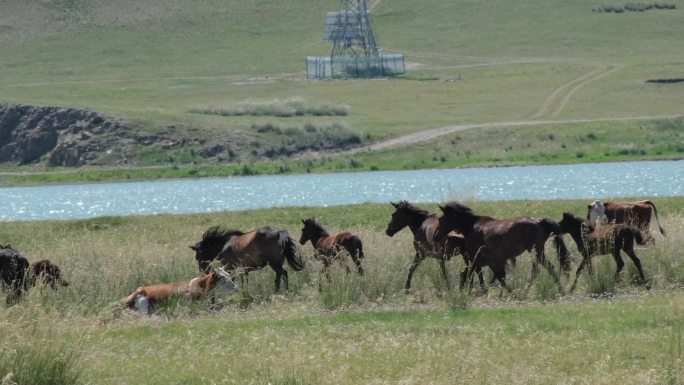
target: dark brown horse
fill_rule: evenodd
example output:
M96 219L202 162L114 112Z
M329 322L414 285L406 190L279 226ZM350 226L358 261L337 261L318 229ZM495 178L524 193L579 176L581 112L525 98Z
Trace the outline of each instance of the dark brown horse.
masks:
M303 245L310 240L315 250L315 258L321 261L323 265L321 272L325 274L329 282L330 280L328 267L336 260L343 264L349 274L349 268L344 261L344 255L349 254L356 267L359 275L363 275L363 269L361 265L361 261L364 257L361 241L359 237L349 232L341 232L331 236L313 217L302 221L303 225L301 237L299 243Z
M406 292L410 290L412 276L419 265L426 257L432 257L438 259L440 264L440 268L448 288L449 283L445 265L446 261L451 259L454 253L461 252L461 248L463 240L461 236L456 235L447 238L442 242L436 242L434 236L435 230L438 224L438 217L425 210L413 205L406 201L401 201L398 203L389 202L396 208L393 214L386 230L386 234L391 237L405 227L409 227L414 237L413 245L416 252L413 264L410 267L405 287ZM478 275L482 281L481 271Z
M163 301L175 296L196 300L211 294L231 293L237 290L237 286L233 282L229 274L222 269L219 268L199 278L194 278L190 280L186 281L159 284L139 287L131 294L123 300L124 305L131 309L136 309L146 314L151 314L159 302Z
M620 250L625 251L637 268L642 282L646 282L640 260L636 255L633 248L635 242L640 245L645 245L644 236L638 227L621 224L607 224L594 228L588 222L569 213L564 213L562 219L559 223L563 232L571 235L583 257L583 259L576 272L576 276L571 288L571 292L575 288L580 274L586 264L591 264L590 258L595 255L613 254L617 267L616 275L618 275L624 266L624 262L621 257Z
M532 272L533 281L538 271L537 263L543 265L560 287L559 278L552 265L545 257L544 246L548 238L553 234L558 258L563 270L569 270L570 260L568 251L563 241L560 225L551 219L526 216L499 220L486 216L477 215L468 207L458 203L450 203L445 206L440 206L443 216L439 218L439 222L435 232L435 240L444 239L451 230L460 233L465 237L464 256L468 261L468 265L461 275L461 287L463 287L470 267L476 270L488 265L493 271L495 279L508 289L505 282L505 268L508 261L515 262L516 257L526 251L535 253Z
M195 257L200 271L208 272L211 261L218 259L223 267L229 271L240 271L246 275L250 271L260 269L268 265L276 272L275 284L276 292L280 289L281 277L284 281L286 290L288 289L288 273L283 267L285 260L296 271L302 270L304 266L303 262L298 256L295 242L286 231L269 226L262 227L248 232L244 232L237 230L227 230L215 225L205 232L201 241L189 247L195 251Z
M0 245L0 291L8 293L6 300L7 304L11 304L18 300L28 288L28 281L26 278L26 272L29 266L28 260L9 245Z
M61 286L67 286L69 285L67 281L63 279L60 268L49 260L45 259L32 263L29 269L28 278L30 286L35 286L39 281L48 287L48 285L54 290L56 290L58 285Z

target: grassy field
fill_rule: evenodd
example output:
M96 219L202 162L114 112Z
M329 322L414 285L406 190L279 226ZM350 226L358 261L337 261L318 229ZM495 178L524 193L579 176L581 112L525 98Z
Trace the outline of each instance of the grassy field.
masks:
M0 5L0 92L0 101L84 107L128 118L146 133L159 133L171 125L198 129L184 134L210 142L229 135L248 134L254 125L273 124L283 127L344 123L368 143L425 129L467 123L681 115L682 83L652 84L645 80L682 77L682 53L675 49L684 27L681 1L676 9L614 14L591 12L597 4L587 0L568 2L525 0L514 5L501 0L482 4L470 1L440 2L381 1L372 12L380 43L386 52L405 52L409 72L396 79L316 81L304 77L304 56L328 54L330 47L321 41L323 15L338 5L302 0L267 5L245 0L195 2L191 6L181 1L146 0L132 5L127 1L52 1L39 3L10 0ZM349 107L347 116L317 117L224 116L192 113L198 109L230 109L246 102L266 103L298 97L310 103ZM567 143L568 152L542 161L513 146L510 163L560 162L598 160L645 159L682 156L678 149L639 149L628 155L607 156L603 150ZM160 153L140 150L133 165L173 165L182 168L193 161L212 165L217 161L191 157L189 149ZM566 125L561 128L587 135L599 127L612 132L635 130L651 125L674 125L674 130L682 130L681 120L640 123L612 122ZM420 159L407 167L441 166L427 161L441 145L441 140L410 148ZM328 170L330 166L302 166L296 162L276 161L258 167L261 173L303 169ZM498 164L500 156L486 156L476 162L459 151L448 151L449 165ZM378 168L396 168L391 158L399 158L406 150L402 148L379 154ZM618 152L621 147L640 146L636 136L621 137L607 153ZM516 135L517 127L495 131L476 130L470 135ZM667 147L672 138L656 136L655 147ZM354 169L348 158L336 163L333 168ZM552 131L559 126L534 126L525 131ZM156 177L183 176L179 172L158 171ZM243 165L228 166L218 174L232 174ZM144 178L154 172L148 170L134 177ZM123 177L121 171L109 175L110 179ZM584 159L573 158L578 151L586 154ZM229 160L217 162L222 169ZM274 146L282 139L270 138ZM34 166L19 171L36 171Z
M407 228L391 239L383 233L392 210L390 204L316 208L290 208L209 214L95 218L91 220L0 223L2 243L10 243L33 261L44 257L59 263L71 285L57 292L33 290L20 305L0 310L0 375L18 383L177 384L320 384L501 383L628 383L679 384L684 378L681 325L684 320L684 268L681 233L684 226L684 199L677 197L656 199L666 238L656 234L656 245L637 248L651 289L632 283L637 273L629 261L619 282L610 283L615 264L609 256L595 258L593 274L584 274L575 293L563 295L545 272L528 288L531 258L523 254L509 271L510 293L494 285L487 292L447 290L434 260L424 261L415 274L412 293L405 295L402 290L413 254L410 234ZM147 318L123 310L119 300L142 284L188 279L198 273L188 245L198 241L205 229L216 224L245 229L267 224L283 227L298 239L301 219L314 215L331 231L350 229L361 236L366 254L364 276L346 275L338 265L332 270L333 280L318 292L318 267L309 244L300 249L308 264L302 272L290 272L290 291L274 293L273 272L267 269L252 274L240 293L213 310L208 303L178 300L165 303L155 317ZM585 213L585 201L540 201L486 202L466 202L478 212L500 217L527 214L560 219L562 212ZM457 257L446 265L453 284L463 264ZM566 238L577 264L578 253L571 240ZM566 289L574 276L561 279Z

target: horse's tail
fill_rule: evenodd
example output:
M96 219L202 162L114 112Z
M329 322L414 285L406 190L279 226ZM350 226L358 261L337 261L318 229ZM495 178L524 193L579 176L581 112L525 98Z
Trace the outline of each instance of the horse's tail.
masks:
M659 230L662 235L665 236L666 234L664 230L661 225L660 225L658 216L657 209L655 205L652 201L648 200L646 200L642 202L649 205L653 208L657 224L658 224Z
M562 235L562 230L559 224L555 221L551 219L547 218L542 218L542 224L547 231L551 234L553 234L553 242L556 249L556 253L561 267L563 271L568 272L571 266L570 267L571 260L569 251L566 246L563 240Z
M634 238L638 245L646 245L645 241L644 236L638 227L632 226L630 226L629 229L633 235Z
M283 250L284 255L288 263L295 271L301 271L304 267L304 263L298 254L296 244L295 242L286 231L282 230L279 233L279 243Z

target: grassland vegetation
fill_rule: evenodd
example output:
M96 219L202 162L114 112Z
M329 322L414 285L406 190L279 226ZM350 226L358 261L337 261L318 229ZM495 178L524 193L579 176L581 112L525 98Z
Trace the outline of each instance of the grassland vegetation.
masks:
M143 137L170 131L186 144L177 148L142 148L129 154L127 168L160 167L160 172L105 171L109 178L174 177L192 172L204 176L203 167L227 176L243 166L237 163L268 157L260 148L278 148L286 138L256 136L250 127L271 122L279 127L303 127L309 118L326 118L316 125L342 124L352 128L366 143L453 124L543 119L590 119L681 114L678 83L645 83L649 79L678 78L680 55L675 49L684 24L679 8L668 12L646 12L615 18L589 11L597 4L587 1L568 3L527 0L514 6L501 0L484 7L472 2L382 2L372 13L382 48L406 53L409 72L403 77L375 81L339 80L322 82L304 79L303 57L328 53L331 47L320 41L320 22L331 6L306 0L273 5L269 12L259 11L253 2L207 0L191 5L178 1L144 0L133 9L124 1L53 1L34 3L12 0L0 4L0 48L3 52L0 86L3 102L88 108L135 122ZM473 153L435 154L430 144L422 150L418 161L410 165L343 159L320 166L282 165L280 160L251 167L261 172L345 169L423 167L472 164ZM652 151L622 141L623 153L612 156L567 144L568 154L535 158L516 146L507 152L508 161L521 163L635 159L681 158L681 154L659 149ZM102 178L99 170L71 174L37 164L20 167L2 166L13 171L54 173L77 180ZM294 110L275 106L290 100L305 100L311 111L300 117L253 116L262 113L288 115ZM626 126L620 122L596 123L619 132ZM227 149L207 157L199 155L217 146ZM589 135L592 124L577 124L575 129ZM103 165L112 165L119 156L102 156ZM476 164L501 164L497 160L481 159ZM348 106L347 114L340 117L338 107ZM661 146L677 142L655 139Z
M46 257L59 264L71 285L58 291L33 289L20 305L1 310L0 352L3 356L0 375L16 382L25 373L62 373L63 383L149 383L293 383L312 384L414 382L452 383L455 377L464 382L499 383L599 382L604 383L676 383L682 379L681 332L677 328L684 320L682 233L684 229L684 202L681 197L656 199L662 224L669 236L657 236L655 245L637 249L652 289L634 283L639 274L628 263L619 280L610 283L610 289L594 289L591 274L582 274L576 293L561 295L552 279L543 271L530 287L531 256L523 253L508 271L511 293L494 284L486 291L455 288L464 263L458 255L446 264L453 290L447 290L435 260L429 259L415 272L412 292L407 296L402 289L414 253L410 232L404 230L390 239L384 233L392 206L375 204L322 208L300 207L210 214L106 217L85 220L0 223L2 243L11 243L32 261ZM267 268L251 274L237 295L214 306L208 301L192 302L182 298L165 302L151 319L123 310L120 300L142 284L186 280L199 274L188 245L196 243L209 226L218 224L244 230L267 224L278 225L298 237L302 219L315 216L326 222L330 231L351 230L365 242L364 276L348 274L340 264L332 266L330 284L321 275L311 247L300 248L307 264L303 272L290 272L290 291L274 293L274 273ZM501 217L527 214L559 218L564 210L584 214L586 201L467 202L475 211ZM612 278L616 267L611 256L594 257L594 272L605 265L606 277ZM568 236L566 241L578 264L579 253ZM566 288L574 274L561 279ZM426 209L437 212L436 204L425 204ZM27 383L55 383L30 379ZM56 379L57 374L35 374Z

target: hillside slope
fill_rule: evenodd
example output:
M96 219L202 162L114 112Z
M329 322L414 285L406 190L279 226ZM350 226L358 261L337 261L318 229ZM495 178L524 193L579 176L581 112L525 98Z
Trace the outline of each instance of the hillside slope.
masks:
M514 3L506 1L381 1L372 12L379 43L386 52L405 52L409 71L403 77L381 81L314 81L305 79L304 56L328 54L331 46L321 40L325 12L335 10L338 2L238 0L165 1L157 0L53 0L35 1L5 0L0 3L0 102L88 109L131 122L141 136L156 136L172 130L181 139L204 144L167 154L141 147L130 149L130 165L154 165L172 163L225 163L239 160L282 159L312 151L324 152L443 126L533 119L598 119L681 114L682 83L646 83L650 80L684 78L684 52L675 48L684 32L684 14L681 1L673 1L676 9L616 14L591 11L598 5L591 0L565 1L522 0ZM249 113L238 116L195 112L233 110L246 104L279 105L290 99L302 100L315 110L325 106L346 106L347 115ZM327 147L309 138L302 145L296 138L310 127L323 137L343 126L342 138Z

